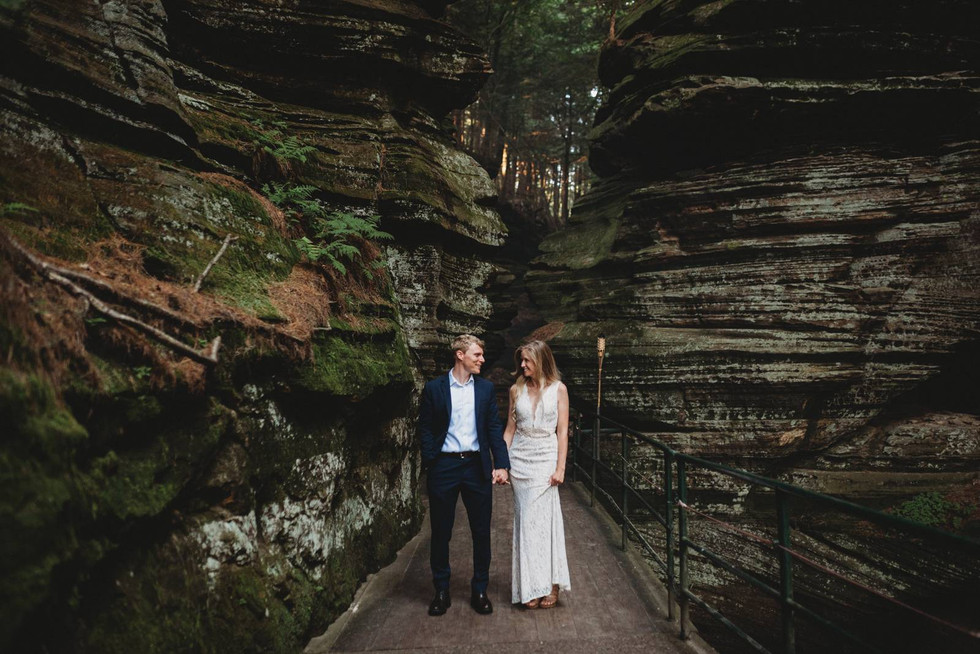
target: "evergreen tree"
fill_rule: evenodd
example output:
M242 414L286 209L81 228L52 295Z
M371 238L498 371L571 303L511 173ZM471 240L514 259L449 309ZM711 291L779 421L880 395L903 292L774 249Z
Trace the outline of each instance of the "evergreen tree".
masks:
M500 196L527 215L545 219L552 228L565 223L575 196L583 194L588 187L587 138L601 95L596 71L599 48L610 33L610 19L623 3L617 1L531 0L461 0L451 6L447 19L484 47L495 71L474 104L454 116L458 140L495 176Z

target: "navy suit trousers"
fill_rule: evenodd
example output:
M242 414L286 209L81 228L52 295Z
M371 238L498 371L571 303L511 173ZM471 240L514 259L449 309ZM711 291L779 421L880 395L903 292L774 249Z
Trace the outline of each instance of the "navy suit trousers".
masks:
M438 457L428 468L427 482L430 504L431 538L430 565L436 590L448 590L450 585L449 545L453 530L457 501L461 493L466 509L473 542L473 576L471 580L471 590L475 593L485 593L488 585L491 554L490 536L492 505L492 482L485 478L481 458L475 456L467 458Z

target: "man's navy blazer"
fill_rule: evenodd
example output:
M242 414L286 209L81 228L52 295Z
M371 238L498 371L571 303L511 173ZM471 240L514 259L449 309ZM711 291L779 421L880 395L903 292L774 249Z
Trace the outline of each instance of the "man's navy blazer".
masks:
M448 372L426 383L422 394L419 413L418 428L423 466L429 467L439 456L447 436L451 412L451 398ZM474 375L474 404L477 434L485 477L490 480L493 469L510 468L510 463L506 445L503 439L503 426L500 420L493 384L484 378Z

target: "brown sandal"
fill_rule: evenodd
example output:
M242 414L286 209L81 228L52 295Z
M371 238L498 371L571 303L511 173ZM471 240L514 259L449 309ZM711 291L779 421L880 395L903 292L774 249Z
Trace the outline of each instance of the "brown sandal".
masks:
M558 602L559 589L557 585L553 585L551 593L540 600L539 607L543 609L552 608L556 606Z
M524 603L524 607L527 609L534 609L538 608L540 602L540 598L535 598L528 602Z

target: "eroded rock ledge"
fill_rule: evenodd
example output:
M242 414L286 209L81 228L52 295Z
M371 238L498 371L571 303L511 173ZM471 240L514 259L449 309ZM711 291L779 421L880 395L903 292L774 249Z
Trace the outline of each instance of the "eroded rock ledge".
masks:
M642 422L683 447L724 460L748 459L771 473L790 455L830 453L871 429L910 419L921 425L933 412L975 414L977 377L968 372L980 351L975 328L980 314L980 141L976 140L980 89L977 52L952 18L963 3L940 3L919 9L902 4L865 39L852 39L846 25L871 16L836 3L798 3L777 10L771 2L642 2L603 57L605 80L614 90L597 123L592 159L602 179L579 204L571 228L546 240L528 286L549 318L565 326L555 339L576 394L594 402L594 337L604 331L609 342L606 395L609 410ZM971 450L931 464L967 472L977 453ZM760 88L793 87L793 98L782 102ZM909 107L930 111L928 121L908 113ZM934 81L956 79L947 95ZM926 46L938 40L949 45L939 53ZM881 452L865 451L880 467ZM861 455L853 451L855 470L862 468ZM839 102L823 95L831 87Z
M730 1L680 1L639 2L601 58L601 72L611 91L593 132L590 163L600 179L575 208L569 229L547 239L526 284L543 314L561 329L552 341L571 390L584 407L595 405L596 337L603 332L609 342L603 382L605 412L643 428L685 451L880 508L890 508L921 493L935 492L973 511L976 530L980 464L980 334L980 57L972 27L978 18L976 5L962 2L881 3ZM748 523L767 520L771 502L738 484L706 478L705 506ZM725 594L721 577L700 579L742 618L767 624L751 598ZM720 531L711 542L738 559L738 541ZM822 602L851 601L818 589L806 589ZM746 554L761 574L769 564L764 556Z

